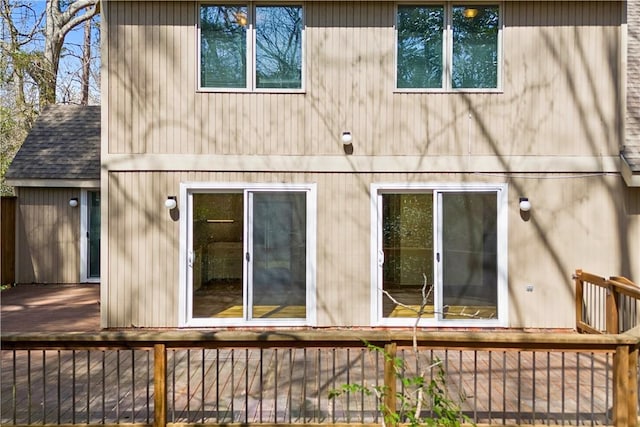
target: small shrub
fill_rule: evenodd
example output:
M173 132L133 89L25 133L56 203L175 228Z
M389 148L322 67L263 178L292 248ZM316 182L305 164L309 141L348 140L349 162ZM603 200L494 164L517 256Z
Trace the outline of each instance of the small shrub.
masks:
M351 393L362 393L367 396L374 396L376 400L378 409L383 416L383 426L394 426L403 423L413 426L425 425L430 426L457 427L464 423L473 424L470 418L463 413L460 405L449 396L446 385L446 374L442 366L441 361L437 359L429 363L425 370L436 370L429 381L425 381L425 372L412 376L405 375L405 367L404 362L401 358L390 354L383 348L365 342L369 351L377 352L383 355L385 362L391 362L396 382L400 381L402 385L401 391L395 392L397 408L389 408L386 404L386 397L392 392L387 385L345 384L336 389L330 390L328 399L334 399L344 394ZM423 415L423 408L429 408L429 416Z

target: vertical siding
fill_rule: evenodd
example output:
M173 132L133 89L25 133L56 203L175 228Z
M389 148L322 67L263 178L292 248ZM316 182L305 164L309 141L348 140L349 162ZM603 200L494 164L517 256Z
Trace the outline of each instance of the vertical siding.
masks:
M78 283L80 274L80 251L79 247L80 231L80 206L73 208L68 204L70 198L75 197L79 199L80 193L79 189L33 188L22 187L16 189L18 200L17 225L17 256L16 279L17 283Z
M192 181L215 182L284 182L317 184L317 317L319 326L365 326L370 324L371 267L370 202L369 187L371 182L507 182L509 186L508 239L510 328L573 328L573 282L570 276L577 267L605 276L621 274L636 280L640 275L640 193L635 189L627 189L619 176L530 177L533 179L453 174L337 174L177 172L165 173L149 172L145 173L111 173L109 181L110 200L109 227L111 234L109 250L110 263L104 274L109 274L108 303L109 327L174 327L178 325L179 274L179 223L172 220L163 203L167 195L177 195L180 182ZM520 196L527 196L532 203L531 218L524 222L517 207ZM180 215L185 214L183 200L179 200ZM534 285L534 292L525 292L528 284Z
M620 33L624 3L611 1L563 2L503 2L503 92L491 94L457 93L394 93L395 42L393 2L305 2L304 74L306 91L302 94L233 93L197 92L197 11L195 2L113 2L107 2L109 95L106 100L114 105L109 114L109 151L113 153L186 153L327 155L340 153L339 134L351 129L358 144L356 154L442 155L446 154L553 155L617 153L621 135L618 117L622 110Z
M109 283L107 299L107 322L109 326L177 326L178 256L178 223L173 221L164 206L164 201L168 195L178 195L178 189L168 190L167 180L172 179L173 174L142 173L138 174L123 173L110 175L108 185L110 197L108 221L109 232L112 234L109 247L109 265L104 269Z

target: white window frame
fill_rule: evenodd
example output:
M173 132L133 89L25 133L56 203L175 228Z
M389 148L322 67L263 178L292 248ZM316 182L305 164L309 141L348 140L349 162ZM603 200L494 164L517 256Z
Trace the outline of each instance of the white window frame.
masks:
M382 194L434 192L433 230L434 236L441 236L440 222L441 206L437 201L438 195L449 192L495 192L497 205L497 270L498 319L439 319L438 314L431 318L421 318L418 322L418 327L508 327L508 188L508 184L470 183L374 183L370 185L371 203L371 274L371 310L370 317L372 326L401 327L415 326L416 317L397 318L383 317L382 305L384 297L382 290L382 265L384 258L381 252L382 242ZM441 269L436 260L436 254L440 249L441 242L439 237L433 237L438 248L434 248L434 276L436 283L434 287L434 306L442 305L441 295L442 277Z
M203 92L235 92L278 93L305 93L305 71L306 65L305 53L306 49L305 44L305 7L303 2L271 3L264 3L251 1L237 2L221 0L223 1L203 1L198 3L196 12L197 38L196 42L197 50L197 78L198 91ZM246 5L248 13L247 19L246 44L246 61L247 65L246 76L246 87L242 88L226 88L206 87L202 86L201 73L201 63L202 59L201 44L200 8L207 5ZM302 15L301 46L301 88L256 88L256 48L255 10L256 6L300 6Z
M245 326L316 326L317 319L316 294L317 189L316 184L254 183L187 182L180 183L180 235L179 252L180 256L179 307L179 326L184 327ZM247 290L248 274L243 274L243 306L244 318L192 318L192 295L190 259L190 243L193 237L191 224L193 211L192 200L193 193L221 193L232 192L243 193L244 201L245 229L243 233L243 247L247 248L248 242L246 229L248 225L247 216L247 200L248 194L253 191L273 192L280 191L297 191L306 193L307 222L306 227L307 236L306 259L306 319L278 319L252 318L251 313L249 296Z
M429 2L425 3L415 2L399 2L395 4L394 25L394 31L395 39L394 54L395 58L394 65L394 91L403 93L412 92L420 93L425 92L453 92L458 93L462 92L479 93L503 93L503 24L504 8L503 1L489 1L475 4L479 6L484 5L494 5L498 6L499 12L499 16L497 46L497 83L495 88L452 88L453 46L453 32L452 28L453 18L453 6L466 5L473 6L474 3L466 3L465 1L455 2L448 1L446 2ZM428 5L440 5L444 7L445 18L443 32L443 50L442 87L438 88L401 88L397 87L398 69L398 6L425 6Z
M88 264L89 260L88 251L88 233L89 231L88 192L96 192L100 193L100 188L89 188L87 189L82 189L80 195L80 274L80 279L81 283L100 283L100 277L89 277L89 268Z

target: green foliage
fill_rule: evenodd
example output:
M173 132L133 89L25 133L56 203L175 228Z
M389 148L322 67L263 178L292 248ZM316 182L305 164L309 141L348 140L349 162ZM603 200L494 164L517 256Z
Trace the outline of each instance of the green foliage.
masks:
M5 176L10 164L27 134L31 125L30 117L35 114L33 111L20 114L13 109L4 106L0 106L0 195L13 195L13 188L9 186L5 183Z
M365 343L369 351L377 352L383 356L385 361L393 366L394 379L402 384L401 391L395 391L397 408L389 408L386 404L386 398L391 392L389 385L371 385L351 383L342 385L338 388L329 391L328 399L335 399L345 394L361 393L367 396L375 396L379 411L383 416L384 426L395 426L401 423L405 423L411 426L457 427L464 423L473 424L472 420L462 412L461 406L449 396L446 383L446 375L440 360L436 359L428 364L427 369L434 371L428 382L423 374L418 374L411 376L406 375L405 363L402 358L389 354L385 349L369 343ZM459 399L464 400L463 395ZM423 414L428 411L428 415Z

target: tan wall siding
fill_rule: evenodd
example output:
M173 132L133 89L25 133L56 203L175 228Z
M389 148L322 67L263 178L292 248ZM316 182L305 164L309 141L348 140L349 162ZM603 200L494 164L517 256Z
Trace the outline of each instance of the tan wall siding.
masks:
M319 326L369 325L371 285L370 270L370 182L489 182L509 184L508 224L509 232L509 288L510 326L517 328L572 328L574 324L572 273L577 267L603 276L624 275L637 281L640 276L640 191L626 188L619 176L606 176L526 179L457 174L323 174L182 172L150 173L111 173L109 177L109 257L107 297L108 327L128 326L169 327L178 325L179 271L179 221L174 221L163 205L166 196L179 194L180 181L317 183L317 301ZM517 205L519 196L529 196L533 206L529 222L521 219ZM525 291L528 284L534 285L534 292ZM182 215L185 201L178 200Z
M450 93L394 94L395 41L394 26L395 5L391 2L335 2L305 2L305 94L206 93L197 91L197 10L194 2L106 2L104 14L107 29L106 53L109 153L131 153L302 154L307 155L341 154L339 135L346 129L354 133L355 155L414 155L473 154L586 155L617 154L621 142L620 123L622 104L620 69L620 27L624 3L611 1L565 2L504 2L503 92L494 94ZM138 20L149 26L132 25Z
M80 250L79 246L80 230L80 207L72 208L68 205L70 197L80 197L79 190L75 189L43 188L16 188L18 198L17 229L16 237L17 243L17 264L16 279L17 283L78 283L80 278Z

